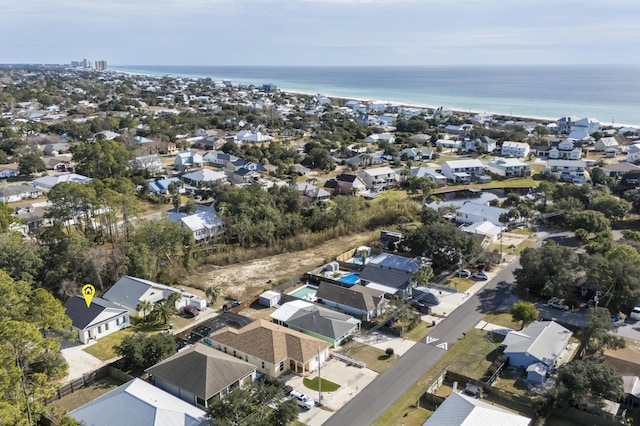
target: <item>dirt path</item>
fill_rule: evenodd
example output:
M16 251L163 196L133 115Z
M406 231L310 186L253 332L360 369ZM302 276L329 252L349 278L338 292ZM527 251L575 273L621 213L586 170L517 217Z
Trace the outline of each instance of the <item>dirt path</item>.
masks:
M332 258L377 236L379 231L360 233L334 239L326 242L312 249L281 254L251 261L222 267L211 265L202 266L185 281L184 285L195 288L204 289L211 285L219 285L223 290L223 296L227 297L242 298L258 294L268 286L267 281L277 282L284 279L289 279L295 276L311 270L320 265L327 259Z

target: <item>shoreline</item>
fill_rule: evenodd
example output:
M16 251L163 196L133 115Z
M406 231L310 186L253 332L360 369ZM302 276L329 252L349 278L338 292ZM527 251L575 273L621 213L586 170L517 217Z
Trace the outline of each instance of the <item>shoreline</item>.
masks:
M378 100L404 107L411 108L433 110L439 107L431 104L425 104L408 101L382 100L379 98L355 96L336 95L326 91L310 91L299 89L289 88L282 86L277 89L288 94L310 96L321 94L332 99L347 100L353 100L363 102L374 100ZM539 116L523 114L519 114L484 111L476 109L465 109L453 106L441 105L455 113L469 116L477 114L486 114L491 117L499 116L521 121L531 121L545 123L554 123L562 117ZM211 77L195 76L187 74L175 74L159 72L155 73L147 71L133 71L127 70L111 69L110 72L156 78L169 76L175 78L196 79L209 78L213 81L231 80L240 84L248 84L259 85L259 84L241 79L229 77ZM614 123L605 124L600 122L603 129L608 128L616 128L628 127L640 130L640 124Z

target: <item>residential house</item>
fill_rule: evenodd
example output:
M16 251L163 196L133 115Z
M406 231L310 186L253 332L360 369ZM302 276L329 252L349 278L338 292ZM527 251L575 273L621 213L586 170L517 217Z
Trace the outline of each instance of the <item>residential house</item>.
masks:
M578 184L585 184L587 176L585 169L587 167L585 162L581 160L553 160L549 159L547 168L545 172L553 174L561 181L569 181Z
M205 411L190 404L141 379L136 378L119 387L70 412L69 416L84 425L91 426L136 426L147 425L152 426L169 425L192 426L204 426L210 423Z
M219 171L215 171L207 169L203 169L185 174L181 177L187 186L188 185L198 188L209 185L221 184L227 181L227 176L225 172Z
M423 426L477 426L481 425L502 426L529 426L532 424L531 419L482 401L476 397L467 395L454 391L445 400L423 424Z
M196 243L208 241L225 233L225 226L224 222L217 213L214 206L205 206L199 205L196 209L195 213L187 215L179 213L173 213L168 217L172 221L180 221L182 228L188 228L192 233Z
M291 186L299 192L300 192L303 198L313 204L321 202L326 202L330 201L330 193L324 189L315 186L307 183L295 183Z
M358 175L365 184L368 190L378 192L397 187L398 185L398 177L394 170L388 167L381 167L377 168L370 168L359 172Z
M386 312L389 307L389 301L384 297L385 293L382 291L360 285L353 285L347 288L342 286L332 284L325 282L321 282L316 293L316 298L317 302L360 318L364 321L370 321Z
M434 150L432 149L409 148L405 148L398 154L401 159L406 159L414 161L427 161L432 159L434 155Z
M39 146L38 148L44 155L51 156L56 156L60 154L69 152L72 146L68 143L55 143L53 144L47 144L43 146Z
M536 321L519 331L510 331L503 340L504 352L511 366L520 367L527 370L528 380L538 383L544 382L545 375L550 372L556 366L569 342L572 332L553 321Z
M464 141L451 139L445 139L438 139L436 142L436 147L446 148L449 149L454 150L458 150L463 149L464 145L465 147Z
M152 182L149 183L149 191L154 194L159 195L167 195L169 192L169 188L172 183L180 184L180 180L176 177L167 178ZM179 193L185 193L185 188L179 185L178 190Z
M382 133L378 134L373 134L365 138L365 142L370 143L375 143L380 142L382 141L387 142L392 144L395 143L395 137L393 134L389 133Z
M571 133L574 122L578 121L578 117L574 116L566 116L557 120L556 123L557 124L556 129L557 133L562 134L567 134Z
M260 132L256 132L251 130L241 130L235 135L235 140L240 143L246 142L247 143L256 143L267 142L273 140L272 136L265 135Z
M145 170L151 173L156 173L161 172L165 170L165 166L160 159L157 154L151 154L153 155L139 156L130 162L131 168L138 170Z
M63 154L53 157L44 157L43 161L47 170L54 170L60 172L73 172L73 163L71 154Z
M234 161L231 161L227 163L225 171L227 174L229 180L235 183L249 183L253 181L257 181L266 170L262 164L253 162L241 158Z
M411 169L411 176L416 177L425 177L429 178L432 182L436 183L440 187L446 186L447 178L436 170L435 168L423 167L417 167Z
M338 193L343 194L351 194L353 193L360 194L366 191L366 184L358 175L352 174L343 173L336 176L337 187Z
M129 311L99 297L94 297L88 307L83 296L77 295L68 300L65 305L66 314L72 321L72 329L77 332L78 340L84 344L88 343L127 327L130 326Z
M300 176L306 176L311 173L311 169L304 166L300 164L294 164L294 172Z
M501 150L501 155L504 157L509 157L524 158L528 156L530 152L530 144L523 142L505 141L502 145Z
M523 162L516 158L499 158L495 160L487 163L488 171L499 176L507 178L512 177L527 177L531 175L531 169L529 164Z
M63 174L55 176L44 176L35 180L31 182L33 186L42 190L46 192L52 188L59 183L64 182L73 182L83 184L88 184L91 180L91 178L81 175L73 173Z
M635 172L640 170L640 166L638 166L632 163L626 162L622 162L618 163L605 164L602 168L606 176L620 179L625 173L631 172Z
M126 275L118 280L103 296L104 299L129 310L130 313L139 317L144 317L145 313L138 310L139 303L143 301L147 301L153 304L167 299L171 293L180 293L185 301L194 296L190 294L168 286L150 281ZM185 305L186 303L178 301L176 308Z
M0 202L7 203L15 202L20 201L26 198L30 198L32 199L37 198L43 195L42 190L33 186L29 185L19 184L14 184L16 185L11 185L0 187Z
M383 164L386 160L382 152L367 153L366 150L364 152L360 153L349 158L345 161L349 166L354 167L366 167Z
M548 152L549 159L577 160L581 159L582 153L582 143L575 141L571 139L567 138L560 142L553 142Z
M497 241L501 234L503 229L501 226L497 226L489 221L478 221L480 222L475 222L469 225L461 225L459 229L471 235L478 235L485 236L490 243ZM483 237L481 244L486 240Z
M474 159L468 159L466 160L452 160L443 162L441 166L441 171L444 176L455 183L468 183L480 177L484 172L484 165L480 160Z
M277 378L291 371L300 374L316 371L320 365L328 360L329 343L294 330L259 319L239 329L226 327L215 332L202 342L216 349L239 358L257 367L258 372L269 376L273 378Z
M19 169L17 164L7 164L3 165L0 165L0 179L4 179L18 176L19 174Z
M627 152L627 162L634 163L638 162L639 159L640 161L640 143L636 143L638 144L633 144L628 147Z
M470 225L479 222L489 222L496 226L501 227L508 226L511 222L504 223L500 221L500 216L509 212L509 209L491 206L487 204L484 204L471 201L466 201L456 212L456 216L455 218L456 222Z
M367 287L382 291L386 293L396 295L402 299L411 297L412 287L415 287L416 283L413 279L413 275L419 268L425 264L422 259L414 258L408 258L388 253L381 253L368 261L361 272L359 278L361 284Z
M178 153L174 160L174 166L181 172L183 172L193 168L198 168L202 167L203 163L203 159L201 154L195 151L183 150Z
M584 140L590 138L591 134L601 131L601 127L600 122L596 119L587 117L573 122L569 136L569 138L577 140Z
M155 386L184 401L201 409L205 409L217 399L223 397L235 389L243 387L253 382L256 378L256 367L244 361L223 353L204 344L197 343L145 370L150 376L150 380Z
M356 334L360 328L361 321L350 316L303 300L298 300L285 303L270 315L274 323L299 331L330 343L332 347L338 346L348 338Z
M120 136L120 134L112 131L104 130L105 131L98 132L95 136L96 139L111 140L112 140Z
M486 136L482 136L472 140L468 140L468 139L464 141L465 147L465 151L470 152L490 153L496 150L497 145L495 140Z
M22 232L32 234L37 233L41 227L53 223L53 220L47 216L45 208L41 206L24 206L17 209L16 213L21 223L25 224L26 228L23 228Z
M620 146L616 138L614 137L601 137L594 145L593 150L599 152L604 152L609 149L613 149L618 150Z

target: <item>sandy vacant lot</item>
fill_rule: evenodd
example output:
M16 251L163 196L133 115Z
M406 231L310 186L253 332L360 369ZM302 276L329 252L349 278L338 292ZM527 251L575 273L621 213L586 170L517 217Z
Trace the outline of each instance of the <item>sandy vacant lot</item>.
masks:
M308 250L286 253L232 265L220 267L212 265L206 265L201 267L184 282L186 286L203 289L215 284L221 287L225 297L245 298L248 296L257 295L268 286L267 281L277 282L281 280L289 279L320 266L325 259L334 257L350 249L358 246L378 236L378 231L360 233L334 239Z

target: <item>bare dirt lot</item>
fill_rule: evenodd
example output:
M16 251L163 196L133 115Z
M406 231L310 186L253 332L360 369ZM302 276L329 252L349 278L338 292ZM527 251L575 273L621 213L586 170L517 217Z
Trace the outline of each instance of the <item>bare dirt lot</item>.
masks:
M372 231L355 234L330 240L312 249L281 254L251 261L227 266L203 265L187 279L184 284L190 287L204 289L214 284L222 287L224 297L244 298L258 294L270 285L266 281L274 283L289 279L320 266L325 259L332 258L350 249L358 246L378 236L378 231Z

